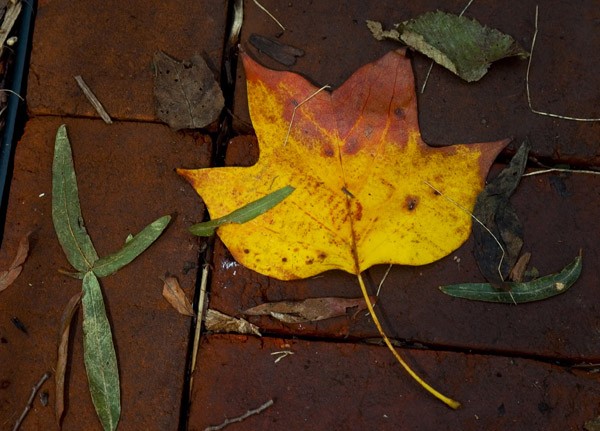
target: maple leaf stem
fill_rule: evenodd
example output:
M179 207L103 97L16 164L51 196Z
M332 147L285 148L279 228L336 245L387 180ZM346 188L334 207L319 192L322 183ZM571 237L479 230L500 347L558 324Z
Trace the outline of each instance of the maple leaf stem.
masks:
M403 359L394 347L385 333L379 320L375 312L364 282L360 273L357 276L360 287L368 309L379 333L382 337L386 345L400 364L412 378L418 382L428 392L451 408L456 409L460 407L460 403L442 394L427 383L413 371L407 363Z

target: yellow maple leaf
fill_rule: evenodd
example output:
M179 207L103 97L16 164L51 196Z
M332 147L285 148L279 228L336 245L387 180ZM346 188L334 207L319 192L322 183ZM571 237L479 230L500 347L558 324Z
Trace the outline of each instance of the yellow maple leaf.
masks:
M213 219L227 214L286 185L292 185L296 190L282 202L264 214L246 223L220 226L218 235L238 262L262 274L284 280L309 277L327 270L339 269L357 275L364 295L368 297L360 273L374 264L422 265L438 260L458 248L469 237L471 226L471 211L492 162L508 141L503 141L433 148L424 143L419 130L414 80L409 59L399 49L360 69L334 92L322 91L297 74L266 69L244 55L250 113L260 146L260 160L252 167L228 167L178 171L189 181L204 200ZM375 323L382 333L377 317L373 315Z

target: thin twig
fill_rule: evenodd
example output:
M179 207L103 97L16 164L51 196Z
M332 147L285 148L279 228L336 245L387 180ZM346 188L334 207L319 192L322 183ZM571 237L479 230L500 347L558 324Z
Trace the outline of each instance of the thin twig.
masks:
M279 355L274 361L274 363L277 363L287 356L295 354L294 353L294 352L289 350L286 350L282 351L272 352L271 355Z
M15 424L12 431L17 431L20 427L26 416L31 409L36 394L46 380L50 378L51 374L50 372L46 372L32 389L32 392L25 408L20 417Z
M425 90L428 80L434 64L434 60L431 60L429 68L423 84L420 93L423 94ZM459 15L461 18L466 11L469 7L470 7L474 0L470 0L467 4L463 9Z
M109 115L106 111L101 103L92 91L88 86L83 79L81 75L76 75L74 78L88 100L106 124L111 124L113 123Z
M262 10L274 21L275 21L278 26L284 31L286 30L284 26L272 15L269 11L256 0L253 0L256 5Z
M199 345L202 322L204 317L204 307L209 268L208 263L203 265L201 280L200 289L197 305L197 314L192 355L192 361L191 365L189 393L191 395L193 387L193 374L195 369Z
M444 194L428 182L426 181L423 182L447 200L467 214L472 218L479 224L490 234L497 244L500 249L502 253L497 269L501 280L504 281L504 278L502 274L501 269L502 264L505 257L505 251L502 245L492 231L472 213L457 202L452 199Z
M273 398L255 409L249 410L241 416L234 418L230 419L226 419L223 423L219 425L206 427L203 431L218 431L233 423L241 422L251 416L256 415L260 413L268 408L274 404Z
M313 93L301 102L294 107L292 115L284 143L283 145L286 146L288 141L291 130L295 116L296 110L305 103L307 102L314 97L323 90L331 88L329 85L325 85Z
M554 172L561 172L572 173L587 174L600 175L600 171L584 170L576 170L561 168L551 168L542 170L537 171L533 171L528 173L523 174L522 177L532 176L542 174Z
M568 116L564 116L552 113L545 112L534 109L531 102L529 82L530 69L532 61L533 53L537 37L538 31L538 6L536 5L535 17L534 32L529 57L526 74L526 92L529 109L534 113L545 116L567 120L585 122L596 122L600 121L600 118L581 118Z

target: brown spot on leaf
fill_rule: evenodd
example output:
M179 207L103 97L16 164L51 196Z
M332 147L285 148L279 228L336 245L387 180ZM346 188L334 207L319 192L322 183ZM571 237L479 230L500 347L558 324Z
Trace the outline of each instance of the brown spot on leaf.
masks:
M326 157L330 157L334 156L334 151L332 146L328 144L324 144L322 154Z
M324 260L327 256L328 255L324 252L320 252L318 255L319 260Z
M358 221L362 219L363 206L359 203L361 202L356 202L356 206L354 214L354 219Z
M285 263L285 261L286 263L288 259L285 257L284 257L280 260Z
M305 262L305 264L310 265L314 263L314 259L312 258L308 258Z
M399 107L398 107L394 109L394 114L399 118L403 118L405 117L405 113L403 109Z
M415 209L419 202L419 197L408 195L405 200L406 206L406 207L409 211L413 211Z
M360 145L358 141L355 137L351 137L353 138L348 139L345 144L343 148L344 152L347 154L353 154L357 153L360 148Z
M250 250L249 249L244 249L243 251L245 254L249 254L250 252Z

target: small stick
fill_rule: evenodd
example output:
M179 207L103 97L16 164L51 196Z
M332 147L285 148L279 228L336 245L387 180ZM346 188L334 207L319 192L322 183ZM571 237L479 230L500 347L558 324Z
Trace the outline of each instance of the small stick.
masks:
M542 174L554 172L558 172L577 173L587 174L600 175L600 171L584 170L576 170L560 168L550 168L548 169L547 169L536 171L531 172L523 174L522 177L532 176Z
M530 68L531 66L534 48L538 32L538 6L536 5L535 17L534 32L527 68L526 75L526 90L528 105L530 110L534 113L545 116L567 120L585 122L596 122L600 121L600 118L582 118L566 116L536 110L532 106L530 94L529 81Z
M377 289L376 296L378 297L383 284L387 278L393 265L391 264L390 264L387 269L379 284Z
M287 356L295 354L294 353L294 352L289 350L286 350L282 351L272 352L271 355L279 355L274 361L274 363L277 363Z
M269 11L256 0L253 0L256 5L262 10L274 21L275 21L278 26L284 31L286 30L284 26L272 15Z
M15 424L12 431L17 431L20 427L26 416L31 409L36 394L39 390L46 380L50 378L51 374L50 372L46 372L32 389L32 392L25 408L20 417Z
M74 77L74 78L88 100L107 125L113 123L109 115L104 108L101 103L95 95L87 85L80 74Z
M209 264L204 264L203 266L200 289L200 294L198 300L196 324L192 356L191 372L189 393L191 394L193 386L193 373L195 369L198 351L202 323L204 316L204 306L206 294L206 290L209 268Z
M206 427L203 431L218 431L233 423L241 422L251 416L256 415L260 413L268 408L274 404L273 398L255 409L249 410L241 416L234 418L230 419L226 419L223 423L219 425Z
M424 181L426 185L427 185L447 200L456 206L467 214L472 218L479 224L490 234L497 244L501 251L502 255L497 268L499 275L501 280L504 281L504 277L502 275L501 268L505 255L505 251L498 239L488 227L482 222L473 214L457 202L452 199L448 197L428 182Z
M428 80L434 64L434 60L431 60L430 66L426 76L420 92L422 94L424 93ZM467 4L463 9L459 15L459 17L462 17L465 12L470 7L474 0L470 0Z
M301 102L294 107L292 115L284 143L284 146L286 146L288 141L292 126L295 116L296 110L305 103L307 102L314 97L323 90L331 88L329 85L325 85L316 91Z

